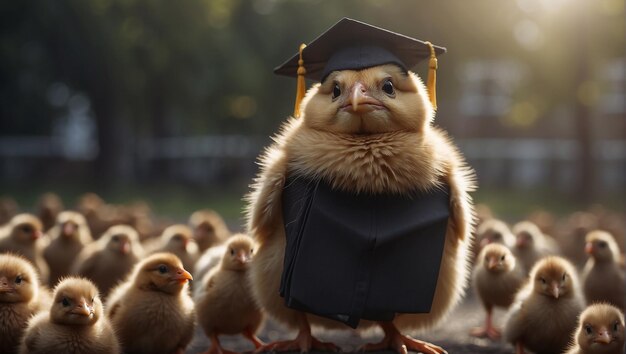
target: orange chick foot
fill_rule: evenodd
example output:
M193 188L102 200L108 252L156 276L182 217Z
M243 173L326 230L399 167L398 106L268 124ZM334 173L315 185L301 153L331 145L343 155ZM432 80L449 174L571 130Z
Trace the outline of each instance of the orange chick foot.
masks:
M495 341L495 340L499 340L501 337L501 332L497 329L494 327L476 327L478 328L474 328L470 331L470 335L475 337L484 338L488 338Z
M409 336L401 334L392 323L380 323L380 324L384 331L385 335L382 341L378 343L366 344L365 346L361 347L359 351L377 351L391 349L401 354L408 354L408 351L412 351L427 354L447 354L447 351L440 347L433 344L412 338Z
M339 347L332 343L322 342L313 337L310 332L304 331L300 331L295 339L287 341L280 341L266 344L256 349L254 353L273 352L278 352L297 351L304 353L314 350L321 351L329 351L336 352L341 351Z

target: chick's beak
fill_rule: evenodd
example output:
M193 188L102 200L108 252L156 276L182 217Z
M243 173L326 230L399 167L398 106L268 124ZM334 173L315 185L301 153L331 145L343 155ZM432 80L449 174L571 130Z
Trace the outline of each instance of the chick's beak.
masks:
M130 243L127 241L121 241L120 246L120 252L123 254L127 254L130 252L131 248Z
M93 313L93 307L88 305L85 300L81 302L79 302L76 306L71 312L74 314L85 316L91 316Z
M181 282L182 283L193 280L193 278L191 274L187 271L181 268L172 276L173 281L174 280L176 280Z
M597 337L593 340L596 342L605 344L609 344L611 341L611 337L608 330L605 326L603 326L599 329Z
M31 236L33 240L36 240L42 237L42 232L40 230L37 230L33 231Z
M559 284L556 282L552 282L551 285L551 293L554 298L557 299L559 298L560 294Z
M69 222L67 222L63 225L62 230L62 234L65 236L69 236L73 235L76 229L76 226L73 224Z
M239 262L242 264L246 264L246 263L250 262L250 258L243 250L239 252L236 258L238 262Z
M7 277L3 277L5 276L1 277L0 278L0 294L3 293L11 292L13 289L9 284Z
M377 106L382 106L382 103L378 100L369 95L367 87L361 82L357 81L351 88L350 96L350 103L353 112L362 112L360 113L368 112L372 110Z
M491 270L495 269L498 264L498 260L496 258L492 257L490 258L489 258L487 266L488 269Z
M593 254L594 250L593 243L589 242L588 241L585 245L585 253L590 255Z

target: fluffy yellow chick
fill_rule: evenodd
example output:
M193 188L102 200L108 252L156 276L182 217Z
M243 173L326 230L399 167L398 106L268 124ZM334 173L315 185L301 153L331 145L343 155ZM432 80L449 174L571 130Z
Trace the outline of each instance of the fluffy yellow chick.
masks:
M620 256L619 249L615 240L608 232L596 230L589 233L586 238L585 252L590 256L584 268L582 276L583 286L584 293L588 304L599 302L607 302L624 310L625 302L625 275L619 264Z
M430 190L444 183L450 187L450 217L445 238L445 244L431 311L423 314L398 314L393 321L379 323L385 334L383 342L363 348L369 350L389 348L402 352L407 349L429 353L443 353L442 348L402 335L400 331L423 329L437 324L460 301L469 276L467 251L471 240L472 207L468 192L473 188L472 175L459 152L449 140L445 133L431 124L434 113L422 81L412 72L406 72L394 65L381 65L357 71L345 70L332 72L325 81L311 88L302 102L301 118L287 120L274 142L260 158L261 172L249 196L248 215L248 231L260 245L250 270L255 296L267 312L290 328L299 330L296 340L270 344L267 348L273 350L294 350L327 349L332 347L313 338L310 332L310 324L327 328L341 328L341 324L287 308L278 291L280 283L286 244L282 213L281 196L287 174L294 173L305 177L326 179L337 190L359 193L409 193L413 190Z
M19 346L19 342L31 316L45 308L48 304L48 295L45 291L40 291L39 280L36 271L30 262L19 256L5 253L0 255L0 353L17 353Z
M625 329L624 314L617 308L611 305L599 303L591 305L580 315L577 331L574 334L574 343L566 354L624 354L624 343Z
M117 225L109 228L101 238L85 247L78 256L75 263L72 267L72 273L84 276L90 279L97 285L104 297L106 297L111 289L130 274L134 266L143 255L143 251L141 247L137 233L132 227L124 225Z
M538 260L548 255L552 255L558 253L556 245L552 239L543 234L537 225L529 221L522 221L513 226L512 231L516 239L513 251L517 259L521 264L524 270L528 273Z
M525 273L519 265L514 256L508 248L502 245L493 243L495 244L489 244L483 248L478 257L478 261L473 272L473 283L475 290L484 306L487 313L484 327L476 328L471 331L471 335L479 337L488 337L495 340L501 337L500 331L494 327L492 320L492 312L494 307L499 307L508 308L512 303L518 290L522 285L525 279Z
M198 246L200 252L203 252L209 248L222 243L230 236L230 232L221 216L216 212L212 210L198 210L191 215L189 219L189 224L193 231L193 236Z
M515 238L507 224L503 221L498 219L493 218L486 220L479 225L476 232L476 241L478 245L478 251L488 244L493 243L501 244L511 249L512 249L515 243Z
M41 221L35 216L30 214L18 214L11 219L11 221L0 230L0 252L12 252L23 256L35 265L40 277L41 283L48 283L49 275L49 268L43 257L43 251L45 241L42 238L43 234Z
M49 312L41 312L30 320L20 348L22 354L33 353L57 353L112 354L120 352L120 345L110 323L103 315L103 307L96 286L88 280L82 278L68 277L59 282L54 291L52 305Z
M146 245L150 249L150 253L167 252L175 254L183 263L184 268L192 270L199 256L198 251L198 247L193 238L193 232L188 226L180 224L168 226L164 231L159 239L155 239L153 243Z
M180 260L172 253L158 253L148 257L137 264L128 280L117 287L112 291L107 301L107 315L110 319L120 339L124 352L137 353L183 353L186 347L192 338L195 324L195 313L194 304L188 293L188 283L192 278L191 274L184 269Z
M50 242L43 251L43 255L50 268L50 276L49 283L52 287L61 277L69 275L71 270L72 265L83 248L93 241L91 234L85 219L81 214L71 211L64 211L58 214L56 225L47 233L50 238Z
M242 234L238 234L229 239L219 267L210 272L202 281L199 292L195 299L198 321L212 342L212 346L207 353L223 353L218 336L221 334L242 334L258 348L263 344L255 335L262 321L263 316L251 293L248 280L248 268L253 256L255 246L251 238Z
M505 339L515 345L517 354L524 353L524 348L540 353L561 353L567 349L571 334L575 329L578 315L584 308L584 300L580 290L576 270L570 262L561 257L549 256L536 263L531 272L529 282L516 296L515 302L510 308L504 332Z

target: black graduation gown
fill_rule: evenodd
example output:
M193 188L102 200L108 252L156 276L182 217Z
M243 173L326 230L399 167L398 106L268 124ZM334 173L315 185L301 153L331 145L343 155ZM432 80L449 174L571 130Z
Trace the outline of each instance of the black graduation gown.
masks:
M356 328L360 319L383 321L392 320L396 313L429 313L431 306L439 272L449 214L449 188L436 188L428 192L414 192L409 195L388 195L356 194L335 190L325 181L290 176L286 181L282 196L284 224L286 233L286 247L280 291L288 307L336 320Z

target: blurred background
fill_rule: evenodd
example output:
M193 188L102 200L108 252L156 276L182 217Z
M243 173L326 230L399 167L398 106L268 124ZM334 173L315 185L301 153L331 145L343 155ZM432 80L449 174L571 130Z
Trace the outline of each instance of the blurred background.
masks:
M257 169L255 159L293 108L296 80L274 76L271 70L295 53L300 43L308 43L342 17L350 17L446 47L449 52L439 58L437 124L448 130L477 172L480 185L474 199L487 204L499 215L518 217L540 208L560 215L596 204L623 211L626 180L626 96L625 13L623 0L590 0L372 1L200 0L194 1L62 0L54 1L8 1L0 3L0 196L10 196L22 210L28 211L44 191L57 192L69 207L85 192L95 192L114 204L145 200L159 213L185 219L194 209L210 207L222 213L236 228L241 226L242 199ZM425 78L428 64L422 62L414 70Z

